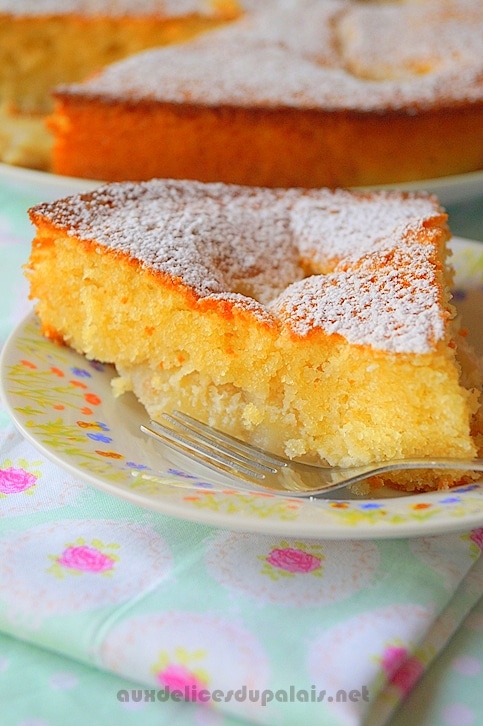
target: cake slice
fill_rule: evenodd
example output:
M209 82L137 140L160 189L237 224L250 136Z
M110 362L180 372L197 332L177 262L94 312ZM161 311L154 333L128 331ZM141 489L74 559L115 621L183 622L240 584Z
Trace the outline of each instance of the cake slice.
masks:
M210 30L239 16L242 10L234 0L0 0L0 158L10 163L37 168L50 168L51 139L44 125L44 115L52 109L51 91L57 83L80 81L109 64L147 48L186 41L199 33Z
M445 214L433 197L392 192L357 193L341 190L272 189L172 180L156 180L140 183L120 183L31 208L30 217L37 230L26 272L44 335L95 359L116 365L115 395L132 389L154 419L176 408L272 451L289 456L345 466L409 456L474 457L479 450L481 376L458 325L450 300L451 270L447 262L448 231ZM392 478L407 489L445 487L461 480L461 475L427 473Z

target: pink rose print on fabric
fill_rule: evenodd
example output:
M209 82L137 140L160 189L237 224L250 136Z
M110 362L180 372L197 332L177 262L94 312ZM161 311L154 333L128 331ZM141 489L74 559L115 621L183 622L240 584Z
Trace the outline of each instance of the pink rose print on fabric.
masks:
M351 540L340 542L309 540L232 532L220 532L212 537L205 554L205 562L211 577L231 592L242 593L259 601L284 606L307 608L335 602L346 598L366 587L377 577L380 560L379 547L373 542Z
M167 651L162 651L157 662L151 669L155 676L157 683L172 692L176 690L181 691L185 700L196 701L200 699L200 691L205 690L209 682L208 674L196 661L205 658L206 654L204 650L191 653L182 647L177 647L171 657Z
M89 572L102 572L112 569L116 561L111 557L90 546L84 545L82 546L73 546L66 548L57 562L64 567L71 569Z
M409 693L423 674L425 669L423 664L417 657L411 657L405 662L391 680L391 683L397 687L405 696Z
M45 461L29 459L22 457L12 457L0 461L0 518L12 518L38 512L56 509L75 503L85 490L86 485L77 480L68 478L58 481L53 477L48 486L42 486L45 468L50 466Z
M266 559L266 562L273 566L287 571L292 573L305 572L311 572L321 567L321 559L311 554L292 547L274 548Z
M38 524L31 522L28 528L11 528L3 533L0 561L0 581L2 585L2 615L15 632L38 632L46 619L65 615L72 616L105 607L120 606L153 591L162 582L169 579L173 568L173 559L170 545L148 521L136 522L123 517L116 520L92 517L83 519L73 516L65 519L49 515L49 521ZM53 488L54 495L59 493L59 489Z
M26 491L33 488L37 482L38 476L22 468L18 468L11 466L0 470L0 494L5 496Z
M116 563L120 558L112 552L112 549L118 549L119 545L113 543L106 545L98 540L94 540L88 545L81 537L74 543L67 544L60 556L49 555L49 558L55 563L47 570L59 578L62 578L66 572L71 574L94 573L99 573L105 575L111 575ZM105 549L111 550L106 554Z
M470 536L470 540L477 546L480 551L483 551L483 528L479 528L471 531Z
M317 545L313 545L313 551L310 551L310 546L305 543L295 543L291 545L287 542L281 542L280 546L272 548L266 557L260 556L259 558L264 564L262 572L273 579L277 579L282 576L288 577L292 577L298 574L312 574L320 577L322 573L322 563L324 556L320 550L317 550Z
M177 664L170 664L162 671L156 674L156 680L162 686L166 687L172 692L179 689L183 694L188 695L188 699L196 701L199 700L199 692L206 687L206 683L199 678L184 666Z
M408 657L408 652L406 648L401 646L387 646L382 657L381 665L387 676L390 679L400 667Z
M399 689L403 695L407 695L417 682L424 672L424 665L417 657L409 657L409 653L406 648L399 646L388 646L385 650L382 658L381 665L388 678L388 682Z
M478 560L481 555L483 551L483 528L477 528L461 535L460 534L460 539L465 542L469 544L469 553L472 560L474 561Z

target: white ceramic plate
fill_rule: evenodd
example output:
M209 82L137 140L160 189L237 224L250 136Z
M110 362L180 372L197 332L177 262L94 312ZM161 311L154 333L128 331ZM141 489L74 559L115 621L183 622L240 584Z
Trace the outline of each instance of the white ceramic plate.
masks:
M101 183L96 181L66 177L4 164L0 164L0 179L15 187L17 191L30 195L38 195L41 190L41 201L53 200L62 196L92 189ZM448 205L471 200L483 195L483 170L470 173L420 181L385 185L375 187L371 189L395 189L409 191L423 190L436 194L443 205Z
M37 202L53 201L64 196L89 190L99 186L100 182L56 175L45 172L0 163L0 181L5 183L19 194L28 197L33 197Z
M483 524L483 481L449 491L397 498L392 497L350 498L339 492L337 498L310 500L255 493L181 457L177 459L139 431L140 424L147 421L147 414L130 393L115 400L109 387L114 369L87 360L69 349L54 345L40 334L38 322L32 313L14 332L5 346L1 361L1 378L5 405L21 432L49 458L65 469L100 489L145 508L176 517L230 529L326 539L406 537L467 530ZM454 239L454 260L457 271L455 297L472 339L483 355L483 244Z

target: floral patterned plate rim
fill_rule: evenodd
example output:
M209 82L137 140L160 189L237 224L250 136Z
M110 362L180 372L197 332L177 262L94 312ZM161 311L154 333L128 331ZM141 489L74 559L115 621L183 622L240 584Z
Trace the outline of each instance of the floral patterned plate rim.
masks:
M69 472L70 476L82 479L99 489L144 508L175 517L229 529L323 539L356 539L419 536L451 531L463 531L483 524L483 480L449 491L397 498L385 496L366 498L329 498L310 501L255 492L215 474L165 450L139 432L140 423L147 421L147 414L131 393L114 399L110 383L115 373L112 367L89 361L68 348L56 345L42 337L36 316L32 312L11 335L4 348L1 360L1 381L4 404L20 431L46 456ZM483 244L466 240L454 240L452 244L456 274L454 297L473 342L482 346L483 272Z

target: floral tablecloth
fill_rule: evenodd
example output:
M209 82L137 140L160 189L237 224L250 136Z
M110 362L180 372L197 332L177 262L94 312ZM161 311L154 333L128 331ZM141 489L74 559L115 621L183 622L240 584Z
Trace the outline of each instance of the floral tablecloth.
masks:
M230 531L181 520L141 508L89 486L83 480L53 464L17 432L4 409L0 410L0 721L3 726L75 726L79 724L234 726L243 724L345 726L404 726L469 726L483 722L481 691L483 684L483 529L407 539L329 541ZM3 344L16 323L31 309L21 268L27 258L32 231L26 218L26 207L43 199L43 188L4 181L0 183L0 339ZM483 204L478 198L454 209L458 235L483 239Z

